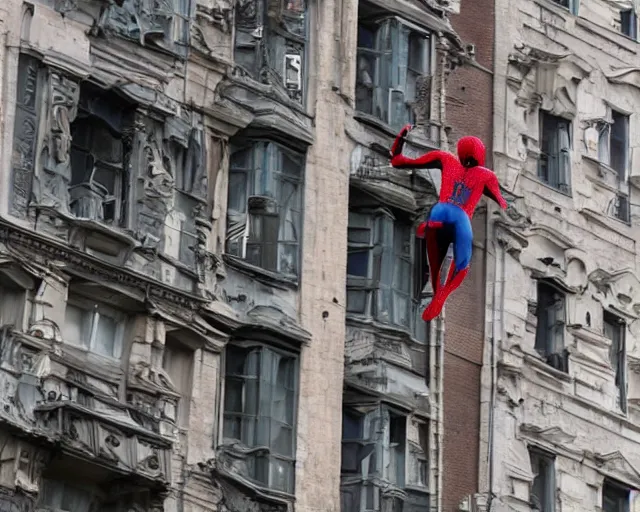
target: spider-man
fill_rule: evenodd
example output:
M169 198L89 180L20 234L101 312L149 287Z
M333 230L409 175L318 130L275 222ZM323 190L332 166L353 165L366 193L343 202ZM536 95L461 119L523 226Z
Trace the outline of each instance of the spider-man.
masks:
M479 138L469 136L461 138L457 144L458 158L450 153L442 151L433 151L414 159L407 158L401 154L408 133L413 127L407 124L398 135L391 149L391 165L396 168L437 168L441 170L441 188L438 202L430 210L427 221L419 225L417 233L420 238L426 237L427 253L434 295L431 302L421 317L426 321L430 321L439 315L448 297L462 282L467 275L472 254L473 235L471 221L476 206L483 194L497 202L502 208L506 208L507 204L500 192L498 180L492 171L484 167L485 159L485 146ZM453 244L454 263L444 284L440 282L441 267L450 244Z

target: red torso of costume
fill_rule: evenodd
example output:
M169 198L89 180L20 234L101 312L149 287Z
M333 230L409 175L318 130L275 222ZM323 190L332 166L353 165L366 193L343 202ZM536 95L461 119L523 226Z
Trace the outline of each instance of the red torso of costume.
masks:
M495 180L495 176L493 172L483 167L477 166L469 168L465 168L456 158L449 154L444 153L440 157L442 162L441 183L441 187L439 197L440 202L450 203L460 207L470 218L474 215L475 208L491 182Z

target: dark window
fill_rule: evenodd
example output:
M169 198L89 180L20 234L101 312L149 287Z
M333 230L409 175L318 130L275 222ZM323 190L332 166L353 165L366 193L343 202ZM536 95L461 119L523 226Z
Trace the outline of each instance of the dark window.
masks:
M610 129L610 165L618 174L619 179L622 181L626 180L628 163L629 143L628 137L629 125L629 116L613 111L612 114L612 123Z
M357 51L356 100L356 110L369 114L398 129L405 124L414 121L414 105L419 99L427 106L430 100L431 40L428 33L415 30L396 18L374 16L367 5L361 2L359 6L359 15Z
M602 492L603 499L602 508L603 512L629 512L630 508L629 501L630 503L630 490L622 485L606 480L605 479Z
M555 457L551 454L535 449L530 449L529 452L532 472L534 476L531 488L530 497L530 505L532 510L543 512L554 512L555 508Z
M395 220L385 212L349 212L347 272L348 276L347 291L347 312L372 317L379 321L413 330L415 337L422 341L426 339L426 325L419 317L420 301L427 273L422 240L415 237L413 233L413 225L408 221Z
M535 348L546 361L550 365L558 370L567 372L567 354L564 345L565 307L565 295L553 286L544 282L538 282L537 291L537 305L536 312L537 322Z
M621 33L637 41L637 36L638 20L637 15L633 8L631 9L623 10L620 12L621 20Z
M564 7L569 8L571 4L571 0L552 0L556 3Z
M290 97L296 101L303 102L304 74L304 61L307 25L305 0L240 0L235 7L235 23L236 27L235 46L235 62L246 69L256 79L271 84L274 79L286 89Z
M227 253L243 258L253 265L289 276L297 276L299 269L299 248L302 218L302 183L304 159L302 155L273 142L263 141L254 141L250 145L234 149L231 155L228 200Z
M540 131L541 151L538 172L539 179L550 186L566 193L570 192L571 159L570 161L571 141L570 133L571 123L567 120L541 111L540 118Z
M343 411L342 465L341 506L342 512L361 512L378 510L374 504L378 502L380 509L415 512L428 510L429 497L428 488L428 428L426 423L416 422L412 430L417 437L413 438L408 437L407 416L394 412L382 405L372 409L369 405L367 414L361 413L352 407L346 407ZM402 497L390 491L396 488L403 491L406 496ZM385 461L384 465L380 464L381 459Z
M604 326L603 331L605 337L612 341L609 354L612 367L615 373L615 383L618 390L618 402L621 410L626 411L626 325L624 321L615 315L605 311L604 314Z
M70 208L76 216L118 225L123 223L125 214L124 207L125 185L124 148L122 132L125 127L126 112L120 99L90 86L83 86L81 90L78 114L71 126L71 177L69 190L70 196Z
M251 478L268 488L290 493L294 491L296 393L298 364L296 356L279 352L260 345L228 345L226 351L224 411L224 423L223 434L225 439L236 440L249 447L266 447L268 452L250 455L249 469Z

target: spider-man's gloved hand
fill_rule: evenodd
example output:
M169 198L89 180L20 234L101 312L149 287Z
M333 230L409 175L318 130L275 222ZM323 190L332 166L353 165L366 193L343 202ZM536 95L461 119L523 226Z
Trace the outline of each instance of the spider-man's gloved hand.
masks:
M400 155L402 151L404 144L406 141L406 137L410 131L415 127L411 124L407 124L399 133L396 138L394 142L390 151L390 158L393 159L393 157Z

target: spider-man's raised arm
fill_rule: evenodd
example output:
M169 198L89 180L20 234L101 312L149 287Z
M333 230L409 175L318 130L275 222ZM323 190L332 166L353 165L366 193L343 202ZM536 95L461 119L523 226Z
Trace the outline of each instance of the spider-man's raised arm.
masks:
M507 203L501 194L498 180L495 174L491 170L484 168L487 177L486 179L483 194L492 199L499 204L501 208L506 209L507 207Z
M409 158L401 154L407 135L413 127L410 125L406 125L397 136L390 151L391 161L391 165L395 168L414 168L421 169L432 168L443 169L449 161L457 160L453 155L447 152L435 150L425 154L415 159Z

